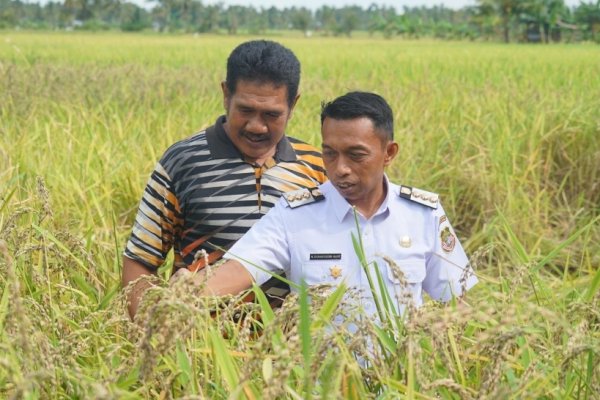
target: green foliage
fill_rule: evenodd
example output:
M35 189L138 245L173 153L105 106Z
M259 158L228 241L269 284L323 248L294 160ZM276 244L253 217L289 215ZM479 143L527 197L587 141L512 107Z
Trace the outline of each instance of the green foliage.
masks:
M390 296L380 299L380 324L370 320L351 301L356 294L349 288L301 288L277 310L272 310L262 293L254 287L257 303L240 303L236 297L219 303L196 296L186 282L168 288L168 269L146 296L136 325L127 319L120 287L120 257L143 187L156 160L169 145L212 123L222 111L220 88L226 56L240 40L235 37L91 34L90 33L0 33L0 143L0 398L179 398L400 398L597 398L600 379L600 225L600 169L600 101L594 88L600 87L600 59L595 45L531 46L355 38L280 39L297 53L303 65L302 95L289 126L289 133L319 146L319 109L321 102L353 89L373 90L387 98L395 112L396 139L402 149L387 174L396 182L439 192L450 218L481 280L462 304L440 305L429 301L406 320L393 315ZM378 268L365 262L375 290L379 287Z
M12 28L50 30L58 29L99 31L120 29L129 32L151 29L167 33L197 33L263 34L269 31L282 31L299 30L306 36L312 36L313 29L321 36L350 36L357 31L380 34L387 39L397 35L412 38L426 37L447 40L474 39L513 41L571 41L587 40L598 41L600 2L582 3L569 9L562 0L478 0L476 6L469 6L456 10L441 5L397 8L372 4L367 9L357 6L346 6L338 8L323 6L313 12L305 7L269 8L235 5L226 6L222 3L206 4L198 0L159 0L143 7L132 2L111 0L78 1L72 0L31 3L14 0L0 0L0 29Z

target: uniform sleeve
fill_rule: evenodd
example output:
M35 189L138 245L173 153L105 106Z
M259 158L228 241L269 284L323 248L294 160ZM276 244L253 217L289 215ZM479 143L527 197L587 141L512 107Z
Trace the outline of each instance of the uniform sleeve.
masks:
M432 250L427 258L426 277L423 283L423 288L433 299L446 302L468 290L478 281L470 265L464 250L457 237L441 205L434 213L433 224L430 228L433 236Z
M152 270L156 270L163 264L168 252L172 248L176 227L180 225L179 208L177 199L171 188L171 179L159 162L155 168L145 188L134 223L131 235L125 248L124 255L143 264Z
M225 259L234 259L241 263L250 273L258 285L262 285L275 274L283 271L286 267L290 265L290 258L289 243L286 232L283 215L286 210L286 206L282 198L276 204L269 212L250 228L248 232L231 247L229 251L222 257Z

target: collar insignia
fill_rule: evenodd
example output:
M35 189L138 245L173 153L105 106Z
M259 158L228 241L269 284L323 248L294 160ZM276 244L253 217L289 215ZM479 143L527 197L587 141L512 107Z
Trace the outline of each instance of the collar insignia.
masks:
M296 208L308 204L323 200L325 198L322 192L317 188L304 188L286 193L283 196L287 202L290 208Z
M404 198L417 203L424 205L433 209L437 209L439 201L439 196L438 194L407 186L402 185L400 188L400 197Z

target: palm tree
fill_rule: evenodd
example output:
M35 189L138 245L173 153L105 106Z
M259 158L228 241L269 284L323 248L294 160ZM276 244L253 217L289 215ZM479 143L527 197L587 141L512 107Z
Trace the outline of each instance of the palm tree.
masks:
M518 15L522 5L522 1L518 0L478 0L479 6L483 13L494 13L500 17L502 27L504 42L506 43L510 43L510 25L514 18Z
M523 14L530 20L534 21L539 27L540 35L543 42L548 43L550 38L550 32L551 28L555 27L567 10L564 0L528 0L524 5L523 10Z
M299 8L293 7L290 11L291 24L293 28L302 31L306 38L309 34L309 27L311 23L312 19L312 14L310 10L304 7Z
M575 18L578 24L582 24L584 28L590 35L590 39L597 41L600 41L600 0L595 1L597 2L584 3L582 2L579 7L575 10Z
M315 16L320 29L328 35L337 29L337 23L336 19L335 10L333 7L323 5L316 11Z

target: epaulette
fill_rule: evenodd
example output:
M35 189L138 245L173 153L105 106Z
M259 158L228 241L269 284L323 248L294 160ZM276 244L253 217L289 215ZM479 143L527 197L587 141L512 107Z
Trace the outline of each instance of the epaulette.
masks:
M325 195L316 187L311 189L304 188L290 192L286 192L283 196L286 200L290 208L296 208L304 205L313 203L325 199Z
M439 195L435 193L430 192L419 189L401 185L400 188L400 197L410 200L434 209L437 209L439 201Z

